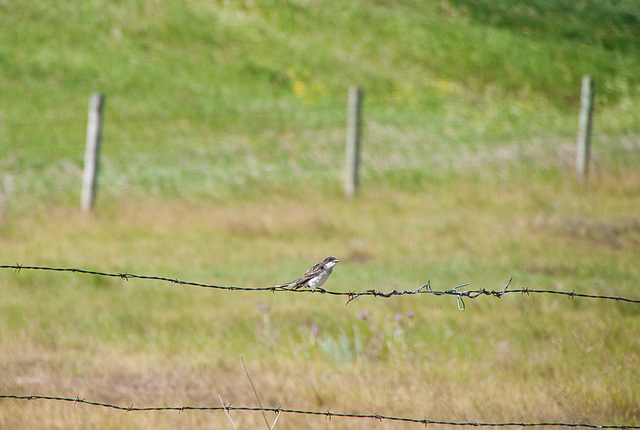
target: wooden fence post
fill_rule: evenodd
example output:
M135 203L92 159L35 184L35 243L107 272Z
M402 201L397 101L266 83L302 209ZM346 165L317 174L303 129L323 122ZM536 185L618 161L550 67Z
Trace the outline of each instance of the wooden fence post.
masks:
M361 128L361 114L362 90L358 87L354 86L349 89L346 146L345 183L345 192L347 198L352 198L355 194L359 179L360 146Z
M576 163L575 167L577 180L582 182L587 178L589 165L591 141L591 137L593 113L594 89L594 81L588 76L582 77L581 98L581 107L579 117L579 125L577 142Z
M104 96L99 93L94 93L90 98L87 129L83 178L81 196L81 206L83 212L88 212L93 208L95 200L96 182L98 167L99 148L101 136L102 120L102 114L104 103Z

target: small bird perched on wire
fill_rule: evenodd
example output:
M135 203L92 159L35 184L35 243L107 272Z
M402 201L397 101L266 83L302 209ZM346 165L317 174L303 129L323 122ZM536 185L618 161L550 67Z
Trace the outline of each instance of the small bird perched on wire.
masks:
M317 288L321 287L327 280L331 274L334 267L339 261L336 257L327 257L320 263L316 264L310 268L300 277L294 281L286 284L280 285L277 287L288 287L293 289L297 289L303 287L309 287L313 292Z

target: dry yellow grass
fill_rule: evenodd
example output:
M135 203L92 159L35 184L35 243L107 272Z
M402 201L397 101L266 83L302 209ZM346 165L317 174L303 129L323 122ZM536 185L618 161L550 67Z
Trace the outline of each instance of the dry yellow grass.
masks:
M134 406L218 406L218 395L235 406L257 405L239 359L243 354L264 406L336 412L370 413L454 421L551 421L637 425L640 420L640 314L637 305L542 296L468 299L466 311L458 312L454 298L428 296L390 299L360 298L345 307L342 299L316 294L231 293L139 280L104 279L79 274L1 271L0 325L0 394L52 395ZM282 195L267 199L250 198L234 202L120 201L87 217L69 208L52 208L48 215L9 220L1 230L0 255L2 262L80 268L154 275L222 285L267 286L289 280L317 260L334 253L342 260L326 287L339 290L414 288L430 278L435 289L445 289L470 280L471 287L500 288L512 274L515 286L634 296L639 277L638 250L637 184L611 182L584 190L542 184L485 186L463 181L424 194L366 190L356 202L320 195L311 207L300 197ZM220 412L120 412L91 406L45 401L0 400L0 428L232 428ZM416 428L408 424L288 415L280 417L277 428ZM258 412L231 414L241 429L264 426Z

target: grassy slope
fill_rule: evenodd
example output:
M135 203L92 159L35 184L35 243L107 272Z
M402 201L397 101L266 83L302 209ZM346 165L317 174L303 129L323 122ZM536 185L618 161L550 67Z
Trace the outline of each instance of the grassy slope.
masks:
M596 148L608 166L616 169L634 164L619 136L639 132L636 117L639 96L640 54L635 43L639 25L624 14L638 17L637 7L626 3L605 9L602 21L594 21L587 8L579 8L567 18L573 33L550 32L540 24L547 16L504 3L498 18L480 14L482 3L405 2L392 6L365 3L308 5L291 2L278 8L266 1L250 6L196 2L144 2L135 7L125 3L73 2L57 5L28 2L8 2L3 5L0 66L3 76L0 112L2 138L12 152L1 161L15 192L67 203L77 199L88 93L99 89L108 95L103 151L102 189L120 195L138 190L164 195L191 193L225 198L228 189L252 190L258 182L268 181L270 187L289 187L294 183L333 185L340 173L345 97L348 85L359 84L365 87L366 179L386 182L405 177L408 166L414 170L414 179L426 179L457 164L477 169L493 159L508 165L533 155L546 166L557 167L557 154L574 139L580 77L586 73L596 77L598 98ZM579 38L585 27L596 28L597 39ZM518 18L512 28L504 22L511 13Z
M435 289L472 281L472 287L500 288L511 274L515 287L546 288L637 297L639 247L637 117L640 75L636 3L587 1L563 15L562 26L550 24L559 12L544 2L490 2L479 1L349 3L259 2L255 4L196 2L81 3L3 2L0 17L1 126L3 184L11 203L0 227L0 262L46 264L160 275L216 284L258 286L289 280L316 259L333 253L343 260L327 286L343 290L413 288L430 278ZM0 272L0 393L78 396L128 405L215 405L217 393L236 406L254 402L237 357L243 353L265 404L335 411L373 412L464 421L543 420L628 424L640 423L640 314L634 305L541 297L477 298L461 313L450 298L342 301L319 295L233 294L136 281L126 282L64 274ZM1 404L0 427L50 427L157 428L230 426L223 415L199 413L134 415L40 402ZM88 94L98 88L108 94L98 214L83 218L76 210ZM344 202L339 193L346 89L355 82L366 87L363 193L355 202ZM579 77L586 72L596 77L598 100L593 180L583 189L570 180ZM324 420L282 417L278 428L327 428ZM260 416L237 415L241 429L260 425ZM343 421L347 428L370 428L371 422ZM310 333L313 323L321 330L318 339ZM268 303L270 312L261 311L256 304Z

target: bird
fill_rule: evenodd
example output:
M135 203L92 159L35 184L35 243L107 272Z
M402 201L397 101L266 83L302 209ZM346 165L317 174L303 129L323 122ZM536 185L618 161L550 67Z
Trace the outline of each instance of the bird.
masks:
M327 257L321 262L316 264L310 268L299 278L289 283L278 286L279 287L288 287L294 289L298 289L302 287L309 287L313 292L317 288L321 287L327 280L331 274L335 265L340 261L334 257Z

